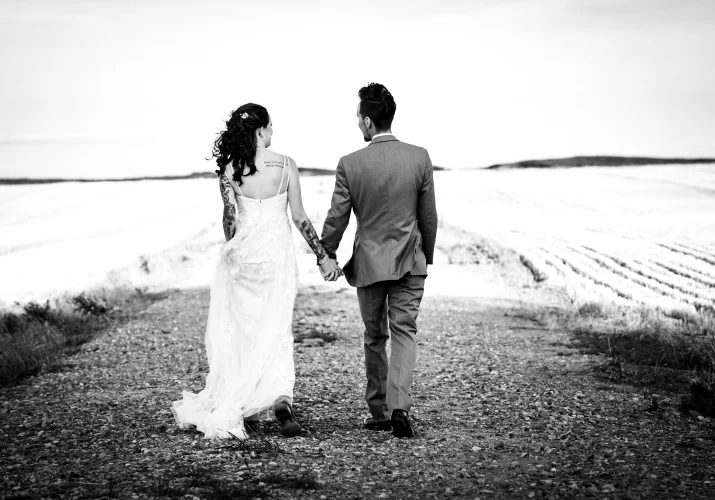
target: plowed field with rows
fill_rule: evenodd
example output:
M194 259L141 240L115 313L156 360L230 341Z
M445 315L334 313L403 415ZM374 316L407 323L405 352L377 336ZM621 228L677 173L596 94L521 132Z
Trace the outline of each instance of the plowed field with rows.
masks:
M492 171L451 172L436 176L440 214L444 223L493 239L516 250L537 280L567 289L575 300L606 300L614 302L697 310L712 308L715 303L715 167L706 165L678 166Z

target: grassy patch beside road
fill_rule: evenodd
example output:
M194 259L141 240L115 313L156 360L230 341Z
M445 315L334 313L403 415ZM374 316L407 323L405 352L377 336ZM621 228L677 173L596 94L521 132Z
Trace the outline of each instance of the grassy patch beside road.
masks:
M0 315L0 387L14 384L25 377L55 368L64 356L75 352L78 347L92 338L99 332L124 316L126 312L139 309L154 297L135 290L129 292L120 290L103 296L80 294L64 300L56 300L52 306L48 300L43 304L30 302L22 306L21 312L5 312Z
M552 328L564 329L571 333L577 346L587 353L606 355L608 360L607 370L612 376L626 377L639 384L668 386L680 384L690 384L691 395L684 405L706 415L715 416L715 396L712 389L715 382L715 314L709 309L702 308L696 313L683 310L664 310L656 307L638 306L619 306L598 302L585 302L570 309L543 311L537 315L540 322Z

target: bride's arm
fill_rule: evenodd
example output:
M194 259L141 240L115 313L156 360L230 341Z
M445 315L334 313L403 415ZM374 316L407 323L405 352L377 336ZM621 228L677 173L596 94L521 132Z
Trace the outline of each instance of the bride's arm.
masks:
M331 281L335 281L342 273L336 262L330 259L322 245L316 232L304 209L302 199L302 194L300 185L299 172L296 164L292 158L289 158L289 173L290 179L288 191L288 198L293 222L317 257L322 275Z
M229 181L228 176L229 169L219 176L219 185L224 207L222 223L226 241L229 241L234 236L236 229L236 200L235 193Z

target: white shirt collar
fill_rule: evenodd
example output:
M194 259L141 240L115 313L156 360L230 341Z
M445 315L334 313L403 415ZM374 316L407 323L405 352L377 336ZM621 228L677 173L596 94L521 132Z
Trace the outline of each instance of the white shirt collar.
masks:
M379 133L373 136L371 140L373 140L378 137L383 136L389 135L391 136L395 135L390 132L386 132L388 133Z

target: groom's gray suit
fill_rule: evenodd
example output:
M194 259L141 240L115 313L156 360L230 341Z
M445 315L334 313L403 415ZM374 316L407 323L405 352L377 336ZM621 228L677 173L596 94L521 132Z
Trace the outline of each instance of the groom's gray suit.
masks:
M351 209L356 213L357 227L352 256L343 269L347 282L357 288L358 299L365 328L364 340L367 381L366 399L373 418L378 421L389 420L393 409L409 411L413 402L410 390L417 353L416 336L416 320L423 293L428 264L432 264L437 228L437 217L431 160L425 149L398 141L393 135L383 135L376 138L365 148L343 157L338 164L332 203L323 227L321 243L329 256L333 258L349 221ZM388 364L385 346L390 331L392 335L391 357Z

